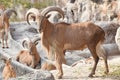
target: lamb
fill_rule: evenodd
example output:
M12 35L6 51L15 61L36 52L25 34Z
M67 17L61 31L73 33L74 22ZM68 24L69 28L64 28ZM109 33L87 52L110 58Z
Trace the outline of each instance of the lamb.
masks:
M8 80L10 78L16 77L16 73L13 67L13 65L12 67L10 60L11 62L11 58L7 60L6 59L2 59L5 61L5 66L3 70L2 75L4 80Z
M2 48L5 48L4 42L4 40L6 44L6 48L8 48L8 40L9 26L9 19L13 12L14 13L17 15L16 11L12 9L2 10L1 8L0 11L1 9L0 14L1 14L0 17L0 37L2 40Z
M36 46L38 42L37 41L37 40L30 41L32 40L29 39L24 39L24 41L22 43L23 47L27 49L23 50L21 50L18 54L16 58L16 60L20 62L20 63L27 64L25 65L29 66L33 68L37 68L36 67L41 61L41 59L39 53L37 51Z
M101 45L105 38L105 33L102 28L101 28L97 25L94 24L90 22L76 23L69 24L64 22L56 23L54 24L48 21L48 17L46 16L49 12L53 11L62 12L62 10L58 7L50 6L52 7L48 7L45 9L40 13L38 13L34 11L28 11L30 12L26 14L27 18L27 23L30 24L29 21L29 17L31 14L35 16L36 18L37 25L39 26L39 31L41 34L41 41L43 46L47 52L48 58L49 59L56 62L55 66L58 71L57 78L62 78L63 74L62 64L65 63L66 63L66 61L64 57L64 52L67 50L82 50L86 48L87 46L90 51L93 57L95 62L92 70L90 74L89 73L89 77L94 77L92 76L96 73L95 72L99 59L98 54L102 54L103 50L102 51ZM106 69L105 73L107 73L109 72L108 67L107 60L106 56L104 56L104 60ZM64 15L61 14L62 15L64 19ZM37 9L36 10L37 12Z

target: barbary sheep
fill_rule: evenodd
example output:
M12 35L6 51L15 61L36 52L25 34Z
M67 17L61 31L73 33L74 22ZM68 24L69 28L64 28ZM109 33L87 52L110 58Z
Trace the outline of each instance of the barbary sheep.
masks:
M22 43L23 47L27 49L23 50L21 50L18 54L16 58L17 61L21 63L26 64L28 66L33 67L31 68L36 68L36 67L41 61L41 59L39 53L37 51L36 46L38 42L36 41L38 40L33 40L33 41L29 39L25 39Z
M9 23L9 19L13 12L14 13L17 15L16 11L12 9L2 10L0 8L1 12L0 15L1 13L0 18L0 37L2 40L2 49L3 47L4 49L6 44L6 48L9 48L8 47L8 40L9 26L10 26ZM6 43L4 46L4 41Z
M0 9L4 11L5 10L5 6L4 5L0 5Z
M58 7L51 6L53 7L48 7L45 9L40 13L39 14L37 9L36 8L36 12L31 10L31 12L29 9L29 13L26 14L27 18L28 25L29 23L30 25L29 21L29 17L31 14L35 16L36 18L37 25L39 26L39 31L41 34L41 38L42 44L45 48L47 50L48 58L48 59L53 60L55 60L56 64L56 69L59 71L57 75L57 78L62 78L63 74L62 63L65 63L66 61L64 57L64 52L67 50L82 50L86 48L87 46L90 51L93 57L95 62L92 70L90 74L89 73L89 77L94 77L92 76L96 73L95 72L99 59L98 54L102 54L103 50L102 51L101 47L100 47L105 38L105 33L102 28L101 28L97 25L94 24L90 22L77 23L69 24L64 22L56 23L54 24L48 21L48 17L46 16L49 12L54 11L62 12L62 10ZM105 73L108 73L109 71L108 69L107 58L104 58L106 70ZM61 14L61 16L62 16L64 17L65 16Z
M120 50L120 26L117 30L115 37L115 41L117 45L119 50Z
M12 65L11 66L11 61L10 63L11 59L10 61L11 57L9 60L4 59L5 63L5 66L3 70L2 75L4 80L8 80L10 78L16 77L16 73Z

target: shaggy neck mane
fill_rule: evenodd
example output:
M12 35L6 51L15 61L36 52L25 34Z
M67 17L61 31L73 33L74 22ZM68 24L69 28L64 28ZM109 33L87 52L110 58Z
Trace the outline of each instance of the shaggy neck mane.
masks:
M54 25L50 22L49 21L49 20L45 19L47 18L44 18L41 24L43 34L47 34L47 35L51 34L52 30L53 32ZM44 26L44 27L43 28L43 26Z
M35 45L33 46L32 47L32 53L37 53L37 50Z

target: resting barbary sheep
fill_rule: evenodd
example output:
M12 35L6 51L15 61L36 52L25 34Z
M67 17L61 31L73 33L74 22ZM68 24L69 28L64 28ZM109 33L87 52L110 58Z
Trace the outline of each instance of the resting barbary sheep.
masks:
M8 80L10 78L16 77L16 73L13 67L10 62L10 58L9 60L5 60L4 58L5 64L5 66L3 70L2 75L4 80Z
M35 40L36 41L32 41L29 39L25 39L22 44L24 48L27 48L25 50L21 50L17 56L16 59L18 62L25 64L28 66L33 67L31 68L36 68L36 67L41 61L41 59L39 53L37 51L36 46L38 42Z
M41 39L43 47L47 50L48 58L48 59L53 60L55 60L55 65L57 70L59 71L57 75L57 78L62 78L63 74L62 64L66 62L65 58L64 57L64 52L67 50L82 50L86 48L87 46L90 51L93 57L95 62L92 70L90 74L89 73L89 77L93 77L93 76L95 73L96 68L99 60L99 58L97 54L102 54L103 50L102 51L101 47L100 47L105 38L105 33L102 28L101 28L97 25L94 24L90 22L76 23L70 24L63 22L52 24L54 23L49 22L48 17L46 16L49 12L54 11L58 11L56 12L62 13L63 11L58 7L51 6L46 8L40 13L39 14L37 9L36 8L36 12L31 10L28 11L30 12L26 14L26 16L28 24L30 24L29 21L29 17L31 14L35 16L36 18L37 25L39 26L39 32L42 34ZM106 70L105 73L108 73L109 71L108 69L107 58L104 58ZM64 19L64 15L61 14L61 15Z

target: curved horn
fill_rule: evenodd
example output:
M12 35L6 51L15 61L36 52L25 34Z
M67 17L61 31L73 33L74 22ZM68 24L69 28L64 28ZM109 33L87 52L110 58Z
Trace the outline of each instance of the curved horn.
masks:
M26 40L25 39L22 43L22 45L25 49L26 44Z
M22 42L22 46L25 48L28 48L28 44L30 41L30 39L29 38L25 38Z
M63 19L64 17L64 13L62 9L58 7L52 6L45 8L41 13L41 15L46 16L49 12L54 11L55 11L59 12Z
M17 12L13 9L7 9L7 11L6 9L4 13L7 15L7 16L9 19L12 14L13 12L16 16L17 14Z
M29 19L30 14L31 15L35 17L35 21L37 17L38 19L39 11L39 10L35 8L32 8L28 10L26 14L26 19L28 24L30 24Z
M36 37L32 40L35 45L39 44L37 43L42 39L40 37Z

